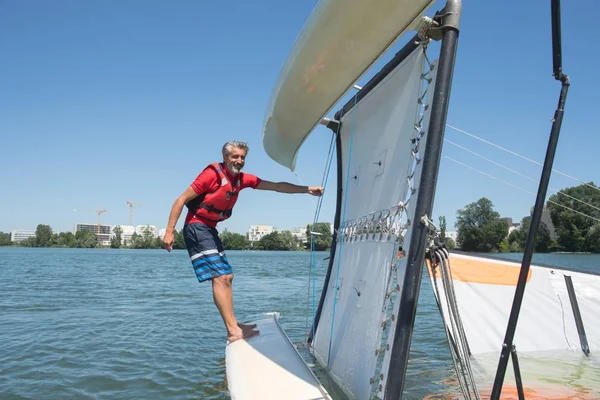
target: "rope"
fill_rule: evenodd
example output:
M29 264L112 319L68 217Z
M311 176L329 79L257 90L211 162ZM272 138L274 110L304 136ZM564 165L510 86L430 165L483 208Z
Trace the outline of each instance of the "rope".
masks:
M441 157L447 159L484 175L508 185L520 190L524 192L535 196L537 194L530 191L508 182L489 174L456 160L444 155ZM549 199L548 202L564 208L581 215L590 218L600 223L600 219L576 210L572 208L559 203L555 202Z
M346 181L344 187L344 196L342 210L341 221L340 226L344 226L347 201L351 162L352 158L353 142L355 134L356 107L357 101L357 97L355 94L354 101L351 129L351 135L349 145L348 164L347 162ZM339 289L338 284L343 242L343 240L339 242L339 248L337 260L337 266L335 288L333 303L332 317L331 324L329 343L328 349L327 366L330 367L331 349L334 328L335 314L337 303L337 292Z
M492 146L516 156L523 159L527 161L538 165L543 167L543 164L534 160L528 158L510 150L504 148L500 146L460 129L449 124L445 125L459 132ZM555 169L552 169L553 172L557 173L582 184L593 188L600 191L600 188L589 184L579 179L562 172Z
M314 321L315 313L315 258L314 239L314 235L310 234L311 248L311 261L309 269L308 287L307 294L306 320L305 327L306 341L308 341L308 331L309 304L311 304L311 288L312 290L312 301L311 316ZM334 134L332 134L332 138L330 143L328 155L326 163L327 165L324 170L323 177L321 181L321 187L326 188L332 161L333 159L333 150L335 147L335 139L338 133L340 124ZM313 220L313 225L312 229L314 230L318 222L323 201L323 196L320 196L317 202L315 213ZM314 325L313 323L312 334L314 338Z
M466 399L480 399L469 359L469 351L465 333L460 317L453 285L452 271L450 266L449 253L444 249L434 250L435 258L431 260L432 265L432 269L439 268L446 301L450 328L445 330L450 345L452 342L450 335L451 329L455 346L450 346L451 351L454 355L453 360L462 392ZM434 274L434 287L438 300L441 301L437 280ZM444 313L440 302L440 312Z

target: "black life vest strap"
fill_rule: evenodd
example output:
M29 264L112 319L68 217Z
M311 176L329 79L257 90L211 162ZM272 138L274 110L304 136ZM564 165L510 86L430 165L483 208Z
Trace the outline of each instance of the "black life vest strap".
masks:
M232 213L232 209L224 210L223 210L216 208L211 204L201 203L199 208L202 208L210 212L215 213L220 215L224 215L229 217Z

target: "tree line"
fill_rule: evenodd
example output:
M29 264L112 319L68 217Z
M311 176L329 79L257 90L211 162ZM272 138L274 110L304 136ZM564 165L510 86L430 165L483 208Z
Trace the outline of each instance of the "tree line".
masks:
M251 242L243 235L225 230L218 234L226 250L282 250L286 251L310 249L312 246L316 251L328 250L332 239L330 223L319 223L314 226L310 224L305 228L308 239L313 231L319 234L313 236L313 243L309 240L305 244L289 231L278 231L265 235L258 242ZM101 247L94 232L86 231L78 231L74 234L70 232L55 233L49 225L39 224L36 229L35 236L30 237L18 243L11 242L9 233L0 232L0 246L45 247L85 248L92 248ZM163 247L162 237L155 237L150 227L143 229L141 233L134 233L129 240L124 240L123 232L121 227L116 227L110 241L109 248L158 249ZM186 249L184 240L183 231L175 231L173 249Z
M548 252L552 251L600 253L600 188L591 183L564 189L548 198L546 206L550 213L551 220L556 234L556 239L552 239L549 228L545 223L540 222L534 248L535 252ZM531 216L523 217L518 229L512 230L509 235L509 227L507 223L500 219L500 214L494 210L494 204L488 199L484 197L475 202L468 204L465 208L458 210L456 214L457 218L456 227L458 232L456 245L463 251L472 252L524 252L531 223ZM439 239L448 244L445 234L445 218L441 217Z
M546 207L549 211L556 235L556 239L552 239L549 228L541 221L534 247L536 252L548 252L552 251L600 253L600 188L590 183L564 189L549 197ZM439 218L438 240L451 249L456 247L468 252L524 252L531 221L531 216L523 218L518 229L512 230L509 235L509 226L494 209L492 201L484 197L477 201L469 204L456 212L457 220L455 226L458 232L456 244L453 239L446 236L446 220L443 216ZM312 248L317 251L328 250L332 239L330 223L319 223L314 226L310 224L306 226L306 236L308 240L304 243L287 231L273 232L262 237L259 241L251 242L243 235L225 230L219 234L225 248L229 250L304 250ZM9 234L0 232L0 246L15 245L30 247L66 247L87 248L100 247L94 232L83 231L54 233L49 225L38 225L34 236L26 239L17 244L11 243ZM158 249L162 247L162 238L154 236L149 227L140 234L134 233L128 241L124 241L121 227L116 227L110 242L110 248ZM173 249L186 249L182 231L176 231Z

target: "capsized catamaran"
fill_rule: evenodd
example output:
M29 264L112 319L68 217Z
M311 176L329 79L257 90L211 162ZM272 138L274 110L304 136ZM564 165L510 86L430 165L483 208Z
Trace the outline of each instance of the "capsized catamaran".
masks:
M470 318L472 286L463 287L454 279L461 275L447 261L443 279L435 249L448 258L433 242L436 230L431 218L458 39L458 31L462 4L460 0L448 0L443 8L431 17L424 16L434 1L382 0L375 3L344 0L320 0L297 39L274 88L265 119L263 146L272 159L293 171L299 148L318 124L326 125L334 134L337 167L337 197L334 230L327 274L308 340L312 354L326 372L337 392L350 399L398 399L402 397L422 272L427 253L436 298L439 303L464 397L479 398L479 384L477 344L485 343L507 358L503 345L513 343L515 319L521 305L514 307L528 282L530 254L512 284L501 288L508 299L517 290L504 341L500 340L497 331L507 320L494 319L495 335L485 339ZM271 313L256 322L261 332L259 337L227 344L226 365L229 391L233 399L327 399L332 398L304 361L279 324L279 314ZM382 69L330 118L325 118L363 75L396 41L411 31L417 31ZM534 240L539 220L539 198L544 199L550 162L546 162L529 240ZM500 361L491 397L498 398L503 388L505 360ZM587 286L579 286L586 278L573 280L576 297L584 296ZM439 59L427 49L431 40L441 40ZM587 320L597 314L587 314L593 303L580 302L580 314ZM552 136L556 141L563 111L556 116ZM519 330L514 342L530 334ZM505 265L496 262L491 268L505 269ZM517 395L523 395L522 385L517 385ZM597 342L588 340L588 347L593 349ZM534 268L530 271L534 276L543 275ZM514 377L518 384L522 378L518 371ZM561 292L567 286L552 289Z
M520 322L514 336L515 346L510 348L510 356L513 360L513 370L508 372L510 378L503 388L503 398L518 398L518 385L527 399L600 399L600 365L589 349L600 349L600 274L557 268L550 266L532 265L526 275L527 291L520 309ZM520 263L507 259L456 252L449 253L441 248L432 248L427 258L428 271L455 359L470 358L470 365L457 363L457 370L465 369L458 375L459 379L469 377L462 384L467 387L476 384L482 397L490 397L504 336L521 268Z

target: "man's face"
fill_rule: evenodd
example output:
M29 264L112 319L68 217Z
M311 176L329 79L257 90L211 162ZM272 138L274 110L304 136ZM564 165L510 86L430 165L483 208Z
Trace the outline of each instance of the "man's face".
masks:
M225 166L230 173L234 175L240 173L243 168L245 163L246 153L243 149L232 148L230 152L224 157L224 162Z

